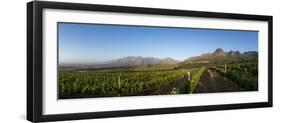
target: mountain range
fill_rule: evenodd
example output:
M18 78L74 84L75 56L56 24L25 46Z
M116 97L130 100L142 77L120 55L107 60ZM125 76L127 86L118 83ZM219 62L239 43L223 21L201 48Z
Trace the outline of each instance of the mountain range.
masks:
M198 62L202 61L215 62L236 62L249 61L253 61L258 60L258 52L256 51L247 51L242 53L239 51L232 51L226 52L221 48L219 48L214 51L215 52L209 53L205 53L199 56L196 56L186 59L185 62Z
M152 57L132 56L125 57L102 64L93 64L65 65L66 64L60 65L61 70L62 69L69 69L86 68L90 68L94 69L99 68L104 68L123 67L127 67L142 66L146 65L167 64L188 63L196 63L201 62L210 63L214 63L218 62L219 63L234 62L253 61L257 61L258 59L258 52L256 51L247 51L242 53L239 51L231 51L225 52L222 48L218 48L213 52L209 53L205 53L199 56L197 56L191 57L183 61L179 61L174 59L170 57L164 58L163 59Z
M136 56L138 57L133 56L129 56L127 57L121 58L117 60L112 62L111 64L114 64L120 66L134 66L147 65L164 64L175 64L180 62L181 61L173 60L175 59L169 57L162 59L151 57L146 57Z

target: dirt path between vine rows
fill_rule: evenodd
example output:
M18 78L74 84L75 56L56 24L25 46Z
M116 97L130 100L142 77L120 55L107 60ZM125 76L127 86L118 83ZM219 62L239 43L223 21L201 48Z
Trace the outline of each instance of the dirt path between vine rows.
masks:
M218 73L212 71L208 69L206 69L200 79L194 92L195 93L204 93L221 92L232 92L243 91L243 89L241 88L235 83L231 81L225 77L221 75Z

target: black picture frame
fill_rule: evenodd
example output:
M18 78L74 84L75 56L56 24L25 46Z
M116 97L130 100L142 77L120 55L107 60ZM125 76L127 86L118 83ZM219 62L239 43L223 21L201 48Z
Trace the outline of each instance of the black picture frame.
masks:
M273 76L272 71L273 66L272 65L273 49L272 51L273 41L273 17L271 16L242 14L224 13L211 12L193 11L178 10L162 9L150 8L130 7L120 6L98 5L88 4L72 3L52 2L38 1L35 1L27 3L27 120L34 122L57 121L69 120L88 119L98 118L117 117L129 116L146 115L162 114L177 113L194 112L205 111L222 110L237 109L254 108L263 107L273 107L272 80ZM42 11L44 8L57 9L77 10L98 11L110 12L131 13L158 15L179 16L196 17L213 18L232 19L247 20L264 21L268 22L268 101L264 102L252 103L230 104L218 105L196 106L151 109L128 110L84 113L59 114L55 115L43 115L42 111L43 107L42 103L43 98L42 91L43 86L42 83L42 74L43 70L42 63L42 27L42 19L43 15Z

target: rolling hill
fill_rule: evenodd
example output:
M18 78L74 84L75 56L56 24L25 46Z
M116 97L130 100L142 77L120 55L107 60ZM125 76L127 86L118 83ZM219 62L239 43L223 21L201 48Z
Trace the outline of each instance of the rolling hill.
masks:
M151 57L143 57L139 56L135 57L136 56L129 56L127 57L121 58L117 60L112 62L113 63L109 63L115 66L117 65L120 66L136 66L147 65L164 64L175 64L180 62L169 57L162 59Z

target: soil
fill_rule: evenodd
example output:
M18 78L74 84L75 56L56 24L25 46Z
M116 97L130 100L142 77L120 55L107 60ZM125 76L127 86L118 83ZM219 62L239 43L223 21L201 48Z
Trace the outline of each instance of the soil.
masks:
M206 93L225 92L234 92L245 91L241 88L235 83L223 76L218 73L212 71L208 69L206 69L200 79L198 83L196 88L193 93ZM186 78L185 76L177 81L171 83L152 90L148 92L145 92L144 96L145 95L149 94L150 95L163 95L172 94L177 90L181 88L186 88L186 83L187 85ZM184 92L187 93L189 92Z
M236 84L225 77L221 75L218 73L212 71L208 69L207 68L201 77L194 92L195 93L204 93L221 92L230 92L243 91L243 89L241 88Z

